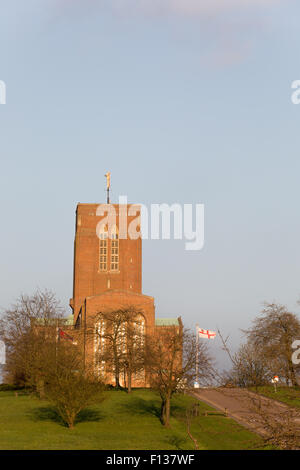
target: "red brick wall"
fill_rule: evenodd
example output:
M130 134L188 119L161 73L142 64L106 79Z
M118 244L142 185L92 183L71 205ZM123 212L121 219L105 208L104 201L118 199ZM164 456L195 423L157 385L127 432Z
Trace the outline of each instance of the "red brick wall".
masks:
M133 306L142 312L145 319L145 333L150 335L154 333L155 327L155 309L153 296L151 297L124 291L108 291L100 295L87 298L85 302L85 307L82 313L82 326L89 331L89 328L94 325L98 313L102 311L104 312L118 309L124 307ZM87 365L91 365L93 363L95 355L94 346L94 336L87 335L85 343L85 360ZM132 385L134 387L140 387L149 386L149 378L146 371L145 380L136 381L133 376ZM106 383L114 384L115 383L113 374L110 373L106 378ZM121 385L124 385L123 376L121 373L120 379Z
M133 306L142 311L145 318L145 334L150 335L157 331L155 324L155 307L153 297L142 295L142 242L140 237L136 240L126 239L119 239L119 272L110 272L110 248L111 240L108 241L108 260L106 272L100 271L100 242L96 230L98 223L107 215L95 216L99 204L78 204L76 214L76 229L74 249L74 270L73 297L70 302L74 315L74 325L81 311L81 329L76 331L80 336L83 332L84 342L85 360L87 365L93 364L95 356L94 349L94 340L92 336L88 337L85 333L86 327L90 327L93 319L101 311L115 310L129 306ZM146 386L150 384L147 372L143 382L133 381L133 386ZM113 205L116 211L116 224L119 229L119 205ZM127 227L139 214L127 217ZM114 383L114 379L111 375L107 379L107 383ZM167 331L168 327L159 327ZM127 211L129 206L125 206Z
M100 271L100 262L99 239L96 232L97 225L105 216L96 216L96 211L99 204L78 204L76 214L76 230L74 250L74 273L73 296L70 303L74 311L74 320L76 321L77 316L85 298L100 294L108 290L116 290L114 289L127 290L136 293L142 293L142 246L140 237L136 240L126 239L119 239L119 272L114 272L109 270L110 264L110 247L111 239L108 243L108 270L105 272ZM114 205L116 212L116 224L119 228L119 222L118 205ZM139 214L127 217L127 227ZM109 288L108 280L110 284Z

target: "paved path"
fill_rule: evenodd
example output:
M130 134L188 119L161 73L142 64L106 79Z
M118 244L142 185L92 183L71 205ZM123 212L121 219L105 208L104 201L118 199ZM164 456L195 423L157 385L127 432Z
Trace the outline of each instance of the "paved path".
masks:
M204 388L206 389L191 390L190 394L202 401L221 411L227 411L229 417L234 419L241 424L255 432L265 436L269 433L280 432L283 427L291 426L295 427L300 437L300 411L274 400L256 394L245 389L232 388Z

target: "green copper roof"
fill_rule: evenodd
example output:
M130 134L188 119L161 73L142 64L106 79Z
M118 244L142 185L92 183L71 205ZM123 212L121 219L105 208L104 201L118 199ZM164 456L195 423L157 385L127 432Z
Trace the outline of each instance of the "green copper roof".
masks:
M73 325L74 321L74 318L72 313L71 315L70 315L66 318L64 319L67 325Z
M155 321L155 325L158 326L170 326L174 325L178 326L179 324L178 318L156 318Z

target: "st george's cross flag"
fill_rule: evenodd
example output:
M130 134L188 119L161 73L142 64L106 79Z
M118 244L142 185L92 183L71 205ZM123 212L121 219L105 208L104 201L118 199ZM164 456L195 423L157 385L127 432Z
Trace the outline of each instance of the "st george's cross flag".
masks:
M213 339L216 337L216 332L210 330L206 330L204 329L198 328L198 334L200 338Z

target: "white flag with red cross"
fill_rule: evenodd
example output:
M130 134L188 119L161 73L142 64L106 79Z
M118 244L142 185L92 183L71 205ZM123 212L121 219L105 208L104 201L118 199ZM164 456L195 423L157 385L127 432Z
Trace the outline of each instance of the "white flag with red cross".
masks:
M201 328L198 328L198 334L200 338L213 339L216 337L216 332L210 330L206 330Z

